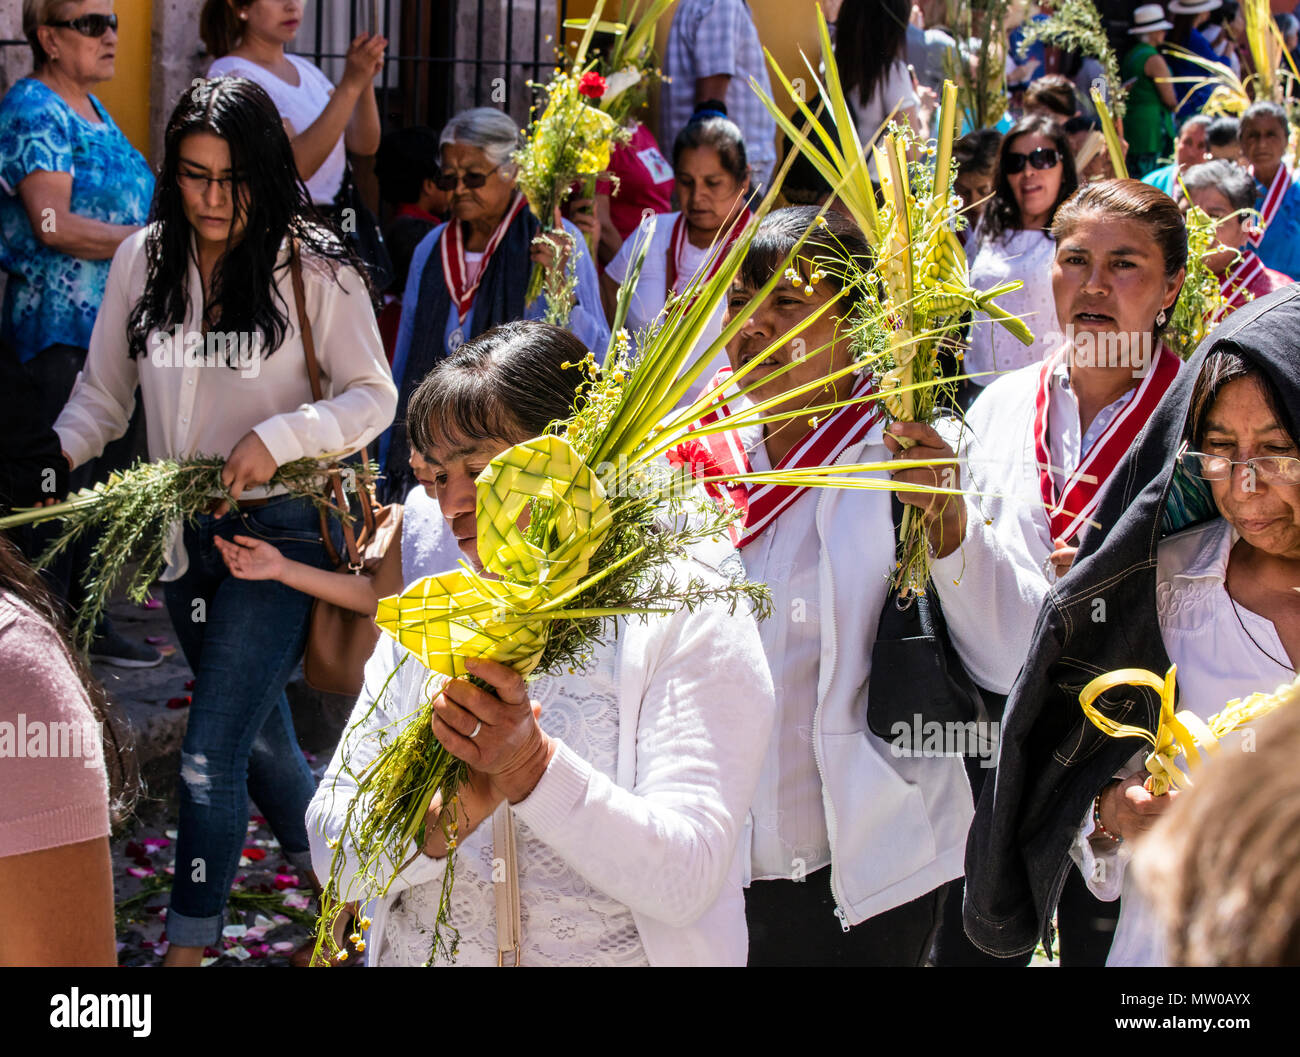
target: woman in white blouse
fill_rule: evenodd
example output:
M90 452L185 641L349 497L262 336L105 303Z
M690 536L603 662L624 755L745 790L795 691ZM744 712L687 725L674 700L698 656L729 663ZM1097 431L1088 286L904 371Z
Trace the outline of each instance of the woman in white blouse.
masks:
M1158 544L1155 608L1169 662L1177 666L1178 707L1207 720L1231 701L1293 681L1300 645L1300 447L1296 442L1295 408L1288 406L1270 377L1256 362L1235 351L1215 351L1205 358L1192 395L1186 442L1174 476L1203 483L1213 498L1213 519L1167 537ZM1160 928L1125 870L1135 839L1148 831L1180 793L1154 797L1145 790L1144 748L1116 778L1099 791L1072 853L1092 891L1107 900L1121 896L1121 909L1108 965L1166 965ZM1223 746L1240 748L1235 737Z
M620 286L626 282L643 247L646 253L629 306L626 327L635 337L645 332L658 321L670 295L678 295L694 280L704 281L719 268L732 241L741 234L751 214L746 203L750 173L742 132L733 122L719 115L696 115L678 135L672 153L675 191L681 210L648 218L622 245L605 270L601 286L611 324ZM727 360L722 351L683 398L684 404L692 401ZM723 310L721 306L700 339L705 347L721 334Z
M1000 306L1024 319L1035 337L1028 347L982 313L977 313L971 329L969 350L963 364L973 387L987 387L998 374L1043 361L1045 356L1059 347L1061 338L1052 285L1051 270L1056 247L1050 231L1057 208L1072 195L1079 184L1067 135L1049 117L1022 117L1002 141L994 195L985 208L979 226L966 246L972 285L984 289L1009 280L1022 280L1023 288L999 299Z
M321 224L294 173L294 156L270 98L252 81L230 78L198 83L184 94L169 122L152 224L126 240L114 257L85 368L55 426L71 467L93 457L126 429L139 385L145 408L151 459L225 455L222 483L239 504L237 513L222 499L169 542L166 599L173 626L197 680L182 752L177 870L168 918L168 965L199 964L204 946L216 944L245 832L250 793L272 825L288 858L305 871L311 864L303 816L315 784L297 746L283 690L302 653L312 599L278 583L231 579L212 540L239 532L275 542L293 558L322 568L330 563L312 502L265 489L277 467L295 459L358 450L392 420L396 397L359 263L336 233ZM306 306L326 387L324 398L313 403L290 262L297 251Z
M911 125L923 142L928 137L928 116L906 60L907 28L911 11L909 0L844 0L835 18L835 55L846 98L854 117L859 139L866 152L869 173L873 181L879 179L870 146L889 121Z
M1159 334L1181 290L1188 246L1179 208L1164 193L1136 180L1111 180L1088 185L1056 211L1054 229L1056 255L1049 274L1057 313L1070 329L1071 340L1057 343L1048 359L1001 376L981 394L967 413L962 475L969 483L968 498L960 504L915 494L901 498L924 508L942 525L932 573L955 648L974 681L983 689L992 718L997 719L1028 652L1048 587L1070 568L1082 532L1096 530L1092 519L1102 487L1178 373L1182 362L1159 343ZM959 906L950 903L939 939L940 962L980 960L961 932ZM906 457L937 458L952 454L933 429L920 425L898 427L922 443ZM1079 948L1078 918L1067 908L1062 912L1063 953L1072 961ZM990 771L970 771L977 793Z
M745 964L746 947L741 836L772 722L773 692L755 621L747 612L706 605L644 620L621 618L582 671L524 679L494 662L467 662L492 691L459 680L446 682L434 707L433 732L447 749L470 765L470 781L463 791L449 923L460 934L456 965L498 965L498 938L512 923L499 921L493 881L506 827L514 826L521 930L510 960L526 965ZM479 568L475 479L495 456L570 413L585 349L569 332L541 323L517 321L489 330L435 365L408 404L411 439L428 463L443 516L468 562ZM429 672L386 637L367 664L365 688L310 808L308 820L314 861L325 876L359 775L377 753L381 736L403 725L432 691ZM434 800L424 848L411 848L386 895L368 907L367 962L373 965L423 965L429 958L447 858ZM354 849L344 844L339 890L344 899L359 898ZM716 572L684 559L675 574L716 583Z
M313 63L285 51L300 27L305 4L297 0L206 0L200 18L200 32L213 61L207 76L240 76L256 81L272 99L290 137L297 166L315 204L332 209L341 187L346 163L345 149L359 155L374 155L378 149L382 131L372 79L382 70L386 39L362 32L349 44L343 77L337 89Z

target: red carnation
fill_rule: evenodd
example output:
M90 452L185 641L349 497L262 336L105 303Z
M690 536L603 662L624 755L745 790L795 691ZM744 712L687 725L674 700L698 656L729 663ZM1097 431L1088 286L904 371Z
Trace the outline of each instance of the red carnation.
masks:
M595 71L589 71L582 76L579 82L578 89L579 93L594 100L600 99L606 91L606 79Z

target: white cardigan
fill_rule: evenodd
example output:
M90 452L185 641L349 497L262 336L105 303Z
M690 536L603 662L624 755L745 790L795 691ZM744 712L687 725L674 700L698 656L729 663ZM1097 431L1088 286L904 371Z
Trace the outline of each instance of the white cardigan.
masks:
M962 874L965 843L974 806L961 757L903 757L867 729L866 714L872 651L894 561L894 535L888 491L825 488L817 498L815 521L819 550L821 656L812 737L823 780L823 799L832 858L831 887L841 924L856 924L916 898ZM888 463L893 458L883 443L883 426L878 423L861 443L844 451L837 463ZM782 682L781 657L769 658L777 686ZM789 619L789 614L776 614L770 619ZM883 469L869 476L887 477Z
M772 684L753 617L704 605L695 611L618 622L616 633L601 649L613 649L621 689L617 780L612 781L562 742L542 779L528 797L513 806L516 814L593 886L630 908L651 965L745 965L748 943L742 887L748 848L739 845L775 714ZM367 665L364 688L344 736L309 807L307 821L314 867L321 878L328 875L333 852L325 842L339 837L346 808L356 789L355 777L377 754L375 731L400 722L420 707L428 671L412 658L380 692L404 651L385 635ZM419 855L395 878L387 896L371 905L367 953L370 964L378 964L389 905L403 889L441 880L444 862ZM345 898L356 898L356 863L347 848L339 882ZM713 577L702 564L682 565L678 571ZM392 867L386 860L379 869L385 881ZM560 679L581 683L581 674Z

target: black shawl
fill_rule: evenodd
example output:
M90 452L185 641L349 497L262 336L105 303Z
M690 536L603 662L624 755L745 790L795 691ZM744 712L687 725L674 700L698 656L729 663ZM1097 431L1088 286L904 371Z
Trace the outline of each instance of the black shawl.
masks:
M1232 351L1259 365L1281 393L1293 438L1300 415L1300 286L1287 287L1241 308L1209 335L1177 378L1106 485L1095 518L1111 530L1085 533L1072 570L1050 590L1039 617L1028 659L1008 697L995 782L985 783L967 844L964 920L967 933L981 949L1004 956L1030 951L1040 936L1050 944L1050 921L1071 863L1067 852L1091 800L1135 751L1133 740L1108 738L1086 721L1078 701L1079 691L1096 675L1128 666L1164 673L1169 665L1156 612L1157 545L1162 537L1217 512L1199 484L1175 467L1190 410L1191 396L1203 362L1211 352ZM1110 716L1154 731L1159 715L1158 695L1144 688L1120 687L1104 695L1097 704Z

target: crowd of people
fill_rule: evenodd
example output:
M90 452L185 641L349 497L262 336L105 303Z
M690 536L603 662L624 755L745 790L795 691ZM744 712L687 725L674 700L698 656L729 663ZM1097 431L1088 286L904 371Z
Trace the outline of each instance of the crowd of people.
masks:
M969 318L948 410L932 423L890 420L879 401L846 402L869 384L841 321L866 295L832 268L815 285L782 268L792 252L871 264L877 253L815 166L793 158L770 213L754 213L793 150L751 85L771 93L762 41L745 0L678 0L667 41L658 131L632 116L603 176L553 219L568 239L546 239L517 181L522 129L498 107L472 106L434 128L382 129L373 84L388 42L365 33L352 40L338 85L292 49L303 15L299 0L205 0L200 24L212 66L173 106L155 171L91 93L113 75L119 24L110 0L23 0L33 70L0 100L0 265L8 275L0 327L0 507L49 504L131 462L220 454L225 497L169 534L161 594L195 683L181 755L166 965L197 965L220 936L253 801L291 863L318 893L331 873L344 892L363 872L344 825L357 781L395 728L422 708L428 674L385 637L369 657L353 714L319 782L300 753L285 690L301 661L316 600L374 618L379 600L463 560L481 570L474 481L497 455L571 414L589 352L604 357L622 298L634 348L694 280L714 275L739 235L752 236L736 279L699 339L708 347L741 312L751 313L679 406L748 366L751 389L731 405L840 409L711 433L746 471L895 462L892 490L749 485L734 534L679 560L708 581L739 573L771 588L771 616L714 605L616 621L585 667L531 679L481 660L434 701L432 734L469 767L452 848L437 803L381 899L345 908L348 949L371 965L424 964L441 913L461 936L456 964L502 964L502 827L519 877L512 956L521 964L1026 965L1042 939L1069 965L1300 964L1299 848L1282 830L1297 790L1283 753L1300 737L1294 708L1259 725L1258 772L1243 753L1223 752L1194 792L1151 793L1139 741L1105 738L1077 705L1083 685L1105 671L1178 667L1179 708L1206 720L1232 701L1294 681L1300 649L1299 205L1290 103L1259 97L1233 116L1179 82L1192 53L1241 73L1253 67L1234 0L1141 3L1114 32L1127 94L1125 178L1118 178L1088 86L1104 72L1096 57L1043 46L1005 50L1008 114L993 128L959 128L953 146L958 233L974 288L1023 283L997 302L1033 330L1026 345L984 311ZM91 538L38 576L31 567L54 530L42 523L0 537L0 720L93 725L87 760L7 759L0 770L0 907L0 964L114 962L110 833L139 789L113 708L65 629L83 599ZM867 151L891 118L928 140L943 82L976 52L935 0L825 1L849 114ZM868 726L869 698L903 679L883 632L904 520L922 524L949 658L974 688L983 730L980 751L903 752ZM401 509L394 541L373 578L347 572L341 526L270 480L294 459L359 452L378 461L381 498ZM1223 298L1186 363L1164 341L1193 261L1185 216L1195 207L1216 225L1203 260ZM386 239L339 223L359 199L348 156L375 156ZM88 659L144 668L163 658L100 621ZM528 300L533 266L574 276L567 325L552 325L547 294ZM1128 723L1155 724L1146 696L1104 698ZM254 355L212 355L212 334L248 335ZM1025 11L1014 3L1003 28L1014 46ZM454 849L457 881L448 911L443 886Z

